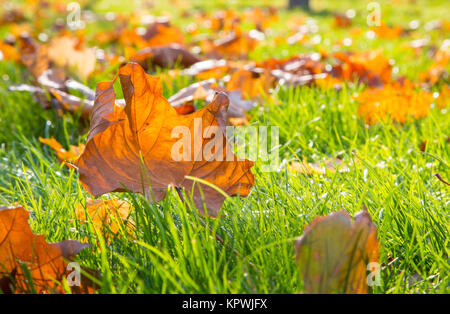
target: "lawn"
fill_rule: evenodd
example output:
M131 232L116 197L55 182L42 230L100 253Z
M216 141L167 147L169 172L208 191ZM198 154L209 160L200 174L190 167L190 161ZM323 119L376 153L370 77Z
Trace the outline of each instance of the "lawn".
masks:
M86 143L90 123L78 113L72 114L44 108L30 93L9 91L9 87L16 84L31 84L33 80L27 68L18 62L1 60L0 68L0 206L22 205L30 214L29 224L35 234L44 234L47 243L73 239L92 244L91 248L82 250L76 258L82 269L95 270L99 293L301 293L306 290L295 258L294 241L316 217L343 210L353 215L365 206L377 228L377 235L380 245L381 283L370 288L370 293L448 293L450 289L449 238L450 200L449 187L435 175L450 182L450 122L448 97L443 107L432 103L425 117L409 117L401 123L388 116L368 125L360 114L357 96L369 88L366 84L346 81L338 88L309 84L302 86L278 85L266 95L258 97L257 107L246 113L249 126L278 126L280 165L272 172L263 172L259 160L252 169L256 182L247 197L233 197L225 201L217 217L204 216L181 200L176 189L169 186L167 196L159 203L151 203L141 194L129 192L107 193L100 198L128 201L132 205L127 224L119 223L116 231L111 224L97 229L91 220L84 224L76 214L76 209L84 206L92 197L80 183L78 172L59 160L50 147L40 142L39 138L54 138L66 148ZM277 19L271 22L266 38L248 53L247 60L259 61L321 52L381 50L392 66L391 81L404 77L413 82L421 82L421 75L434 63L430 51L438 49L449 40L448 14L450 7L448 1L379 1L383 23L410 29L412 21L419 21L419 27L402 36L387 38L367 36L367 1L312 1L313 12L286 9L283 1L166 1L149 8L138 2L105 1L82 1L82 6L99 15L111 12L125 15L141 11L158 16L170 15L171 23L185 32L187 44L195 40L195 35L185 31L187 26L197 23L194 13L201 9L210 14L225 9L240 13L250 6L271 5L278 8ZM293 162L319 163L337 156L348 165L346 171L327 170L307 175L291 166ZM115 23L94 20L85 26L85 42L88 47L99 46L108 53L110 44L99 42L98 33L112 30ZM317 24L317 33L310 34L306 42L287 43L285 39L292 35L290 23L300 18ZM163 95L167 98L198 79L185 75L176 75L163 81ZM81 81L94 90L97 83L115 78L118 63L111 63ZM350 28L336 28L334 13L343 13L354 8L355 14ZM424 88L435 96L450 83L447 76ZM42 29L47 31L58 16L58 12L43 13ZM412 40L429 39L423 48L415 50L410 47ZM432 20L444 21L444 27L431 30L424 26ZM168 78L170 70L158 68L147 73ZM1 24L0 29L2 39L11 31L11 24ZM251 21L243 20L242 31L254 29ZM346 38L353 39L349 46L338 44ZM29 22L33 20L32 12L25 12ZM122 98L120 87L115 85L118 97ZM196 101L195 106L202 106L204 101ZM359 36L350 31L359 28ZM205 28L207 34L215 33Z

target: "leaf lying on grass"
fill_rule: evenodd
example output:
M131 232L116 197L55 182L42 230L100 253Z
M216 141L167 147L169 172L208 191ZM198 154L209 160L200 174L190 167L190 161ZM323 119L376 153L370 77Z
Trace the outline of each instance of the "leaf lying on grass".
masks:
M22 207L16 207L14 208L0 208L0 289L4 292L16 292L23 293L33 291L39 293L62 292L63 290L58 281L61 281L67 274L67 263L64 259L69 259L73 257L83 249L91 245L73 240L67 240L56 243L47 243L43 235L37 235L33 234L28 224L29 213Z
M139 63L144 69L148 70L148 63L164 68L172 68L176 65L180 64L184 67L188 67L200 61L200 57L192 53L185 48L177 44L170 44L172 45L157 47L147 47L139 51L134 55L130 56L131 61Z
M91 75L95 69L96 59L95 49L82 47L80 44L81 39L72 36L68 33L53 39L50 43L48 49L48 55L51 61L53 61L57 66L75 68L78 75L83 79L85 79Z
M409 81L396 82L386 85L382 88L367 89L357 96L356 99L360 104L358 111L359 115L364 118L367 124L373 124L388 117L399 123L404 123L410 118L419 119L428 115L431 104L434 100L433 95L429 92L421 90L417 92Z
M129 217L132 207L128 202L114 199L108 200L95 199L90 199L86 202L86 206L78 205L76 209L76 215L77 219L83 222L89 221L85 214L87 213L90 219L96 228L104 234L105 228L110 230L111 234L117 234L121 228L124 228L127 224L131 225L134 224L133 220Z
M378 263L378 252L379 246L376 234L377 230L367 211L363 210L355 215L353 223L349 214L345 211L335 212L327 216L315 218L311 224L305 228L304 234L295 242L296 258L307 293L368 293L368 287L366 271L370 262Z
M78 146L71 145L69 151L65 150L59 142L53 137L49 139L41 138L40 136L39 140L40 142L45 144L52 148L57 157L60 162L67 161L74 161L79 157L81 153L84 149L84 144L81 144Z
M231 196L236 195L247 196L254 183L254 177L250 170L254 163L247 160L239 161L233 153L232 161L227 161L227 152L232 152L225 136L225 114L229 101L225 94L218 92L211 104L188 116L178 115L175 109L162 96L162 86L159 79L147 75L137 63L129 63L118 71L126 103L125 107L115 106L115 94L112 81L98 84L90 131L85 149L76 164L79 170L81 181L90 194L98 196L108 192L129 190L143 193L152 201L159 201L164 198L169 186L185 188L188 194L193 188L193 199L198 209L203 212L203 195L209 215L216 215L224 200L224 196L211 187L202 185L200 192L199 185L185 179L187 175L205 180L213 184ZM172 136L174 127L186 127L195 138L189 137L187 142L191 141L192 150L185 149L182 160L175 161L172 152L179 139ZM215 127L219 134L215 134L213 138L200 138L209 127ZM205 158L202 153L205 147L210 147L211 158ZM194 130L196 128L195 117L202 121L202 129ZM216 151L212 144L221 142L224 149Z
M244 99L241 90L233 90L231 91L222 87L216 79L210 79L191 84L187 87L182 89L168 99L170 103L176 110L180 114L189 114L195 111L195 107L192 106L194 100L201 100L212 101L212 100L217 92L225 92L229 100L230 104L226 113L228 122L233 118L238 118L245 119L245 112L254 108L257 104L253 101Z

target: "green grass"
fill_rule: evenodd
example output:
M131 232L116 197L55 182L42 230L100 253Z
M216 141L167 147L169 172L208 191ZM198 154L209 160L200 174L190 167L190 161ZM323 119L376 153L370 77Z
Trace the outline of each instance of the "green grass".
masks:
M315 217L343 209L353 214L366 205L378 229L382 261L381 284L370 290L374 293L441 293L450 291L449 239L450 189L433 175L439 172L443 178L450 179L449 143L450 123L448 110L432 109L426 118L407 122L403 125L387 122L368 127L357 115L358 104L352 96L366 87L349 85L339 91L310 87L295 88L281 87L276 93L277 105L269 100L251 112L251 124L279 126L280 132L280 154L282 165L278 172L262 173L258 162L254 168L256 183L250 195L242 199L234 198L225 202L217 219L203 217L180 201L176 191L171 190L162 202L150 205L142 196L129 193L113 193L103 197L129 200L135 209L131 214L136 226L129 235L124 229L117 235L96 233L91 224L81 224L75 217L75 208L90 197L79 182L77 173L57 161L50 149L40 144L37 137L54 137L64 145L84 143L88 126L77 117L67 115L61 117L51 110L44 111L30 95L8 92L7 88L10 84L27 82L29 78L24 68L2 61L0 65L0 72L8 75L9 79L0 81L0 204L22 203L31 214L30 224L34 232L44 234L49 242L71 239L87 240L94 245L77 256L82 267L101 271L101 293L297 293L303 291L303 285L295 263L293 241ZM362 38L353 49L385 47L385 55L395 60L400 74L413 79L432 62L425 54L415 58L400 48L410 37L393 40L377 39L373 41ZM380 1L388 14L389 20L405 27L412 18L424 21L443 17L449 8L445 1L430 1L427 7L420 0L416 6L394 7ZM350 172L310 176L289 172L286 167L289 161L306 159L312 161L341 156L348 161L354 159L355 153L358 159L350 168ZM278 47L267 45L255 50L251 57L258 60L267 55L280 57L297 53L315 51L316 47ZM344 30L331 29L332 15L317 16L321 34L334 42L347 36ZM172 87L165 86L164 95L169 96L192 81L186 78L179 78ZM112 78L115 70L90 78L88 83L93 88L98 81ZM432 32L432 40L439 45L445 37L438 32ZM343 1L337 11L351 8L351 1ZM425 152L419 151L419 145L425 140L429 141ZM316 1L331 10L333 2ZM357 17L358 26L364 27L364 17ZM281 20L274 28L282 31L284 24ZM281 16L292 17L294 13L281 12ZM184 25L184 19L176 19L175 24ZM224 240L225 245L216 239L217 235ZM358 4L360 11L365 5Z

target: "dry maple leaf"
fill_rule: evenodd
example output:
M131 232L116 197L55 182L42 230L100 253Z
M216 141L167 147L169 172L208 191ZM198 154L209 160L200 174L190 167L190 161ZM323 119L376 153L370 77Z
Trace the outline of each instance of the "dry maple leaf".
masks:
M349 214L345 211L335 212L327 216L315 218L311 224L305 228L304 234L295 242L296 258L303 280L306 293L368 293L368 287L366 271L370 262L378 263L378 252L379 246L376 234L376 227L372 222L367 210L363 210L355 215L353 223Z
M152 47L165 45L174 43L181 44L185 44L185 37L181 30L177 27L173 26L172 27L168 21L163 23L159 22L156 22L149 26L149 27L144 35L142 35L142 39L146 41L147 46Z
M194 100L212 100L216 92L224 92L228 97L230 102L227 113L227 122L229 122L233 125L239 125L232 122L232 121L237 122L236 117L242 122L247 120L246 117L245 112L254 108L256 104L254 101L243 99L242 91L238 89L230 91L220 86L218 81L214 79L210 79L191 84L187 87L180 90L174 95L171 96L168 100L170 103L176 110L180 114L189 114L195 111L195 107L192 105Z
M239 31L232 31L224 37L217 40L203 40L200 45L202 52L206 55L215 58L225 56L230 59L246 58L248 53L254 49L257 45L258 41L250 36Z
M195 100L206 100L209 94L213 88L218 87L218 82L214 79L206 80L194 83L180 90L175 94L171 96L168 100L171 105L175 108L179 107L187 103L191 103Z
M381 25L371 28L371 30L375 32L377 36L387 39L395 39L401 36L405 33L405 30L401 27L399 26L395 26L391 27L383 23Z
M10 288L8 283L14 283L14 292L25 292L29 291L30 287L27 276L24 272L23 267L27 269L32 280L33 286L36 292L40 293L61 291L59 285L54 281L61 281L66 272L67 263L64 261L73 257L79 252L90 245L73 240L67 240L56 243L47 243L43 235L36 235L32 233L28 223L29 213L22 207L17 207L13 208L0 208L0 279L4 289Z
M194 64L188 68L183 70L180 74L192 76L196 76L196 78L200 80L217 79L221 78L225 75L230 71L231 67L228 62L222 59L218 60L214 59L209 59L204 61L200 61Z
M383 56L381 48L376 50L358 52L350 52L346 53L342 52L335 53L334 57L342 63L335 66L333 70L337 75L340 78L344 80L351 80L356 79L360 82L367 84L372 87L378 87L389 82L391 78L392 67L389 61L389 59Z
M78 146L71 145L69 151L63 148L63 147L53 136L49 139L39 137L40 142L45 144L52 148L60 162L67 161L74 161L79 157L81 153L84 149L84 145L82 143Z
M68 86L67 82L73 82L78 83L68 79L66 82L62 82L58 89L49 86L47 83L54 85L58 83L52 81L42 82L41 85L45 87L45 89L40 87L26 84L13 85L8 87L8 91L24 92L28 92L34 95L36 102L40 103L43 109L48 109L52 107L60 113L65 112L76 113L80 112L82 118L88 119L92 111L93 104L93 100L86 98L84 99L64 91ZM43 78L42 74L39 79Z
M242 94L243 98L254 98L262 94L268 94L269 89L273 86L273 82L274 78L269 75L268 71L262 71L262 73L257 73L259 72L243 69L241 69L233 73L230 78L226 85L226 89L229 91L240 90Z
M78 75L83 79L85 79L92 74L95 68L96 60L96 54L94 49L88 48L81 48L79 44L79 39L77 38L64 35L53 39L50 43L48 49L48 57L60 67L72 67L76 69Z
M44 45L38 43L30 37L26 36L22 36L20 39L20 50L19 48L21 62L25 65L36 79L42 75L49 67L50 61L48 55L48 47Z
M430 110L432 102L435 100L431 93L424 90L416 91L414 85L405 80L403 83L396 82L386 85L382 88L371 88L364 91L355 98L360 104L358 111L360 117L364 118L367 124L374 124L383 119L389 117L400 123L404 123L410 118L419 119L427 116Z
M147 47L153 47L164 46L172 44L178 44L183 45L185 42L185 37L179 28L170 25L169 20L161 20L149 25L144 34L140 34L136 29L132 30L125 28L119 30L120 34L118 36L119 43L123 47L137 47L139 50Z
M164 198L168 187L173 186L186 189L189 194L193 188L193 199L198 209L203 212L203 195L209 214L216 215L224 200L224 196L213 188L202 184L201 188L186 176L196 177L215 185L230 196L238 195L247 196L254 183L254 177L250 170L254 163L247 160L239 161L233 153L232 159L226 158L232 152L225 136L225 114L229 102L226 94L218 93L209 105L189 115L179 115L176 111L162 95L162 86L159 79L146 74L138 64L130 63L119 69L119 75L126 103L124 107L114 105L115 95L112 82L98 83L96 96L86 148L77 162L81 182L90 193L97 196L110 192L127 190L144 193L151 201L158 201ZM187 127L194 136L191 140L191 148L181 161L174 160L172 152L179 139L172 136L175 127ZM200 138L211 126L223 131L211 138ZM202 153L206 146L211 148L212 158L203 158ZM218 141L223 143L222 150L215 151L212 144ZM201 130L196 122L201 121Z
M201 61L200 57L192 53L185 48L177 44L171 44L171 45L155 47L147 47L139 51L134 55L130 56L131 61L139 63L144 69L148 69L148 65L150 64L165 68L172 68L179 63L182 67L189 67L197 62Z
M351 26L352 24L352 19L343 14L336 13L334 16L334 26L340 28L347 28Z
M301 55L285 59L277 59L271 58L257 64L256 70L259 68L269 71L270 75L278 81L278 83L283 84L298 86L312 83L316 80L325 78L327 75L325 72L325 65L321 63L318 59L312 55ZM266 73L260 77L265 83L262 84L269 87L272 83L272 80L268 80Z
M132 207L130 203L115 199L107 200L95 199L97 200L90 199L86 202L86 206L78 205L76 209L76 218L84 222L88 221L86 214L87 213L95 227L103 233L105 233L106 228L110 230L112 234L117 234L118 231L125 226L127 222L131 225L135 222L129 217Z

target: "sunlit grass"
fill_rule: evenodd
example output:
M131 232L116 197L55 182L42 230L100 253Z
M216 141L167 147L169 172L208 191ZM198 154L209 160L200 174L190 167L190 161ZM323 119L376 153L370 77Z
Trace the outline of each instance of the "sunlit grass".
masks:
M263 173L258 163L254 169L256 183L249 197L226 201L218 218L206 218L182 202L174 189L159 204L150 204L142 196L129 193L117 193L105 196L123 199L133 203L132 219L136 223L131 233L123 229L117 235L97 233L91 224L83 224L75 218L75 208L89 197L78 181L77 173L57 161L50 149L39 143L38 137L54 137L64 145L84 143L88 125L75 116L60 116L52 110L45 111L29 95L7 92L7 86L14 83L24 83L25 69L0 61L0 72L8 74L8 80L0 81L0 205L23 204L31 213L30 223L34 232L45 234L48 241L53 242L70 238L89 241L94 247L81 252L78 259L83 268L99 270L101 274L101 293L294 293L304 291L294 259L293 241L315 217L343 209L351 213L358 212L365 204L377 227L381 246L382 284L373 288L373 293L436 293L449 291L449 232L450 200L448 188L434 176L439 173L445 178L450 179L448 138L450 128L448 111L434 108L426 118L401 125L388 120L369 127L357 115L358 104L352 97L366 87L350 84L339 91L314 87L293 88L282 85L275 94L250 112L250 124L278 126L280 130L280 155L282 164L277 172ZM431 63L425 56L415 57L404 53L400 46L410 39L382 40L355 39L355 50L383 47L387 56L394 59L401 74L413 79ZM289 162L295 160L317 161L338 156L353 162L349 172L310 176L288 171ZM314 51L315 47L278 47L267 45L255 50L250 57L259 60L268 56L282 57L297 53ZM317 16L320 28L333 42L342 39L343 31L331 29L332 15ZM433 0L430 5L415 13L419 19L437 18L442 10ZM403 25L407 25L410 16L388 5L389 20ZM182 76L176 79L173 86L165 86L164 95L168 97L193 80ZM88 80L93 89L96 82L113 78L115 69ZM424 153L418 148L425 139L428 144ZM283 29L282 20L274 28ZM413 12L409 5L404 11Z

